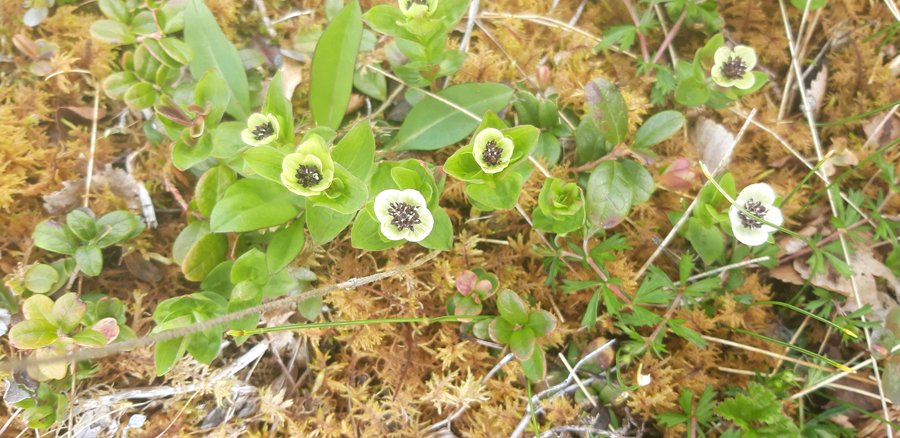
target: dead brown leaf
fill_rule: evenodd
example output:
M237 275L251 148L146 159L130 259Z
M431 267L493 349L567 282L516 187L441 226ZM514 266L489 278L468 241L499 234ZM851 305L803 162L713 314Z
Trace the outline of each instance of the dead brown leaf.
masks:
M863 128L868 140L867 142L874 144L879 147L883 147L892 142L900 136L900 121L895 117L891 117L884 125L880 132L875 132L887 114L882 113L872 117L867 123L863 125Z

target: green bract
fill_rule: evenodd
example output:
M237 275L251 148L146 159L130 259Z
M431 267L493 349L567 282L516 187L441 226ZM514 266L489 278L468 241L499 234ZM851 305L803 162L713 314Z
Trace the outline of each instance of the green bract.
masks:
M401 190L389 189L383 191L376 196L374 203L374 210L376 218L381 225L379 230L390 240L406 240L418 243L429 235L434 225L434 219L427 207L427 202L419 191L411 189Z
M743 90L752 88L756 80L751 70L755 67L757 61L755 52L752 48L745 46L737 46L733 49L724 46L717 49L714 56L714 65L711 72L712 79L719 85L723 87L729 87L733 86Z
M278 138L279 128L279 124L277 119L274 115L270 114L265 115L257 113L250 116L246 129L241 132L241 136L244 142L253 146L261 146L268 145Z
M325 145L324 141L320 136L313 134L309 139L298 146L295 153L285 156L282 165L281 182L291 191L302 196L316 196L326 190L332 183L334 179L335 165Z
M508 138L504 137L500 130L492 128L488 128L481 131L475 138L472 153L474 159L484 172L490 174L499 172L503 170L509 165L514 149L514 143Z
M399 0L399 6L402 13L409 18L414 18L424 14L429 17L434 13L438 5L438 0Z
M534 228L559 234L564 234L581 228L584 223L584 199L581 189L574 183L566 183L562 180L555 178L548 178L539 194L538 207L534 209L533 214Z

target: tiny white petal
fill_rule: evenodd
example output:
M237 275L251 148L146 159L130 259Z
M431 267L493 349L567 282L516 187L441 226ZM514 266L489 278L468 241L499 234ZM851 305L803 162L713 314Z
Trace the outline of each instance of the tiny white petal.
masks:
M410 232L408 229L400 230L396 226L391 224L392 217L388 215L380 220L381 225L380 228L382 233L390 240L394 240L394 241L406 239Z
M739 222L732 224L732 229L736 238L741 242L749 246L757 246L766 242L769 236L769 232L765 231L761 228L751 228L745 227Z
M742 77L735 79L733 85L739 89L746 90L751 88L754 86L756 79L752 72L747 71Z
M735 56L739 57L742 59L746 66L747 71L752 70L755 66L757 62L757 58L755 52L751 47L745 46L736 46L733 51Z
M714 58L714 65L721 65L728 61L728 60L733 54L731 49L726 46L722 46L715 51Z
M652 378L650 374L641 374L638 379L638 382L641 387L646 386L650 384L652 380Z
M384 217L391 218L388 212L390 208L390 204L398 202L402 192L400 190L392 189L387 189L377 195L374 201L374 211L378 220L383 223ZM390 223L389 219L388 223Z
M418 242L424 239L429 235L433 228L434 220L431 212L423 206L417 209L419 216L420 223L414 225L414 230L410 231L408 229L409 233L406 237L407 240L413 242Z
M424 208L427 203L423 196L419 191L412 189L406 189L399 193L398 200L402 202L412 206Z
M783 216L779 208L772 206L768 206L768 210L765 215L764 219L769 222L775 225L781 226L783 224L784 220Z
M751 199L756 202L760 202L763 206L770 206L774 204L776 197L774 190L768 184L762 183L756 183L748 186L743 189L738 197L737 203L743 207L744 204Z

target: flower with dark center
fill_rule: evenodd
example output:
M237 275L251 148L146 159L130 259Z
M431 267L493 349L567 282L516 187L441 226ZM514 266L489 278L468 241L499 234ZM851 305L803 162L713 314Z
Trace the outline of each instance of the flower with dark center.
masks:
M316 134L312 134L309 139L299 145L294 153L285 156L282 162L282 172L280 176L282 184L292 192L302 196L311 197L319 195L331 186L335 178L335 165L322 138Z
M502 148L496 146L496 140L491 140L486 144L486 148L482 155L484 162L490 166L497 166L500 162L500 157L503 150Z
M783 223L784 219L779 208L774 205L776 198L775 192L769 185L762 183L756 183L743 189L729 211L729 216L733 234L737 240L750 246L760 245L768 241L770 234L777 229L773 227L756 219L779 226Z
M322 176L318 168L313 165L299 165L296 175L297 181L305 188L311 187L317 184L322 180Z
M422 16L430 17L436 10L438 5L438 0L399 0L400 9L404 16L410 19Z
M257 113L250 116L246 128L241 133L242 140L246 143L253 146L265 146L271 144L278 138L279 126L278 120L274 115L270 114L265 115Z
M387 239L395 241L402 240L417 242L426 238L431 232L434 225L434 219L427 206L427 202L419 191L412 189L401 190L389 189L383 191L376 196L373 207L376 218L380 224L380 231Z
M256 140L262 140L267 137L271 135L274 131L274 129L271 122L267 122L259 125L251 132Z
M752 48L745 46L737 46L732 49L724 46L718 48L714 55L714 64L711 71L711 76L714 82L723 87L735 87L743 90L750 89L756 82L756 77L751 73L757 62L756 54Z
M395 226L400 230L408 229L410 231L415 231L415 225L421 223L416 207L403 202L390 203L390 207L387 212L392 216L391 225Z
M473 158L485 173L495 173L500 172L507 168L513 155L514 148L514 144L512 140L504 136L502 132L493 128L486 128L479 132L475 137L472 149Z

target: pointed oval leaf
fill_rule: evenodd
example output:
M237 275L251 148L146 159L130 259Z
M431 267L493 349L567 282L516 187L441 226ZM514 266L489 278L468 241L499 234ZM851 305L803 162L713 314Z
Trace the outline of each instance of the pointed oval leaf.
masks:
M311 72L310 105L314 118L318 124L337 130L340 126L350 100L352 88L352 78L362 34L361 9L357 0L354 0L345 6L328 26L316 45Z

